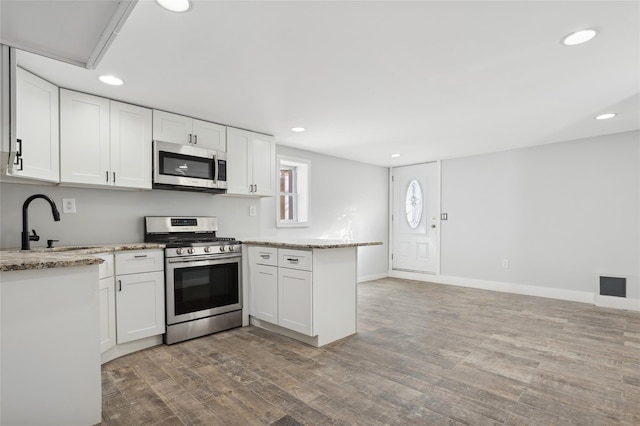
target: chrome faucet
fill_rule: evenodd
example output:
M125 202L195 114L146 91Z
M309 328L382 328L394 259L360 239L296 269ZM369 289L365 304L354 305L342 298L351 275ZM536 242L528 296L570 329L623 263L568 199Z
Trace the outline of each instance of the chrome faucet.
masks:
M33 229L33 235L30 235L28 229L28 213L27 213L29 205L34 199L41 198L46 200L50 204L52 211L54 221L60 221L60 214L55 203L52 199L45 195L41 194L36 194L31 196L24 202L22 210L22 245L21 250L30 250L30 241L38 241L40 237L36 233Z

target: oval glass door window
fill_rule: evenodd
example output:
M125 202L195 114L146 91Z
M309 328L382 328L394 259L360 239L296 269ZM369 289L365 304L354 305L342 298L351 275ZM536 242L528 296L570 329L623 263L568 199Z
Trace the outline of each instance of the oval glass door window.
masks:
M418 181L414 179L409 183L407 188L405 209L407 221L410 227L413 229L417 228L420 223L423 210L423 196L422 189Z

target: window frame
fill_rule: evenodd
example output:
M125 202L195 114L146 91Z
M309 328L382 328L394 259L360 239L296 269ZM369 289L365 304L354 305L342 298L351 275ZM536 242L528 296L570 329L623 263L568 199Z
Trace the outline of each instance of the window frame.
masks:
M283 155L277 155L277 173L276 178L277 184L276 211L276 227L308 227L311 225L310 216L310 168L311 160ZM284 168L293 170L293 181L291 191L287 192L281 191L282 185L281 178L282 180L281 171ZM281 219L281 215L283 203L283 197L290 197L294 202L293 210L294 210L293 219Z

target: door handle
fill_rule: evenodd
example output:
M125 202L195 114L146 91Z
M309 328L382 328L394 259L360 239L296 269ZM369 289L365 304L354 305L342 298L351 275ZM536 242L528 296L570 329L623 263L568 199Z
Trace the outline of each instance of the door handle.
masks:
M118 291L122 291L122 284L121 280L118 280L119 287Z

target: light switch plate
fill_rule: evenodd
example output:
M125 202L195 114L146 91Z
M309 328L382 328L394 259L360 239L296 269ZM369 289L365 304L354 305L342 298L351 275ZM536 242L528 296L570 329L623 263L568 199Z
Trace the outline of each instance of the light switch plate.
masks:
M76 200L74 199L64 199L62 200L63 208L63 213L76 213Z
M249 216L256 216L257 212L256 206L255 205L251 205L249 209Z

